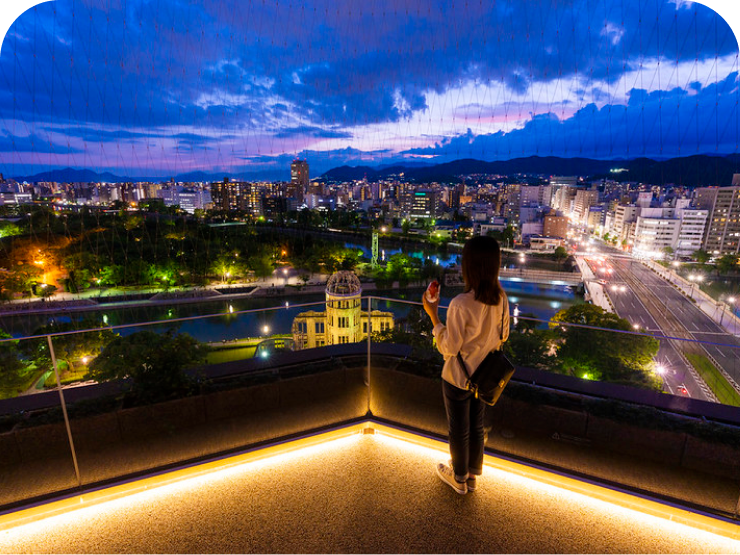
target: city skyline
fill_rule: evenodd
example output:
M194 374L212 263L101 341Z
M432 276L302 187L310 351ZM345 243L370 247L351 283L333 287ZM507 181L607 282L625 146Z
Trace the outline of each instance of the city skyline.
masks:
M461 158L500 160L534 155L597 158L668 157L739 152L740 130L737 42L728 24L704 5L670 0L605 2L594 8L582 0L557 8L539 0L456 9L454 4L428 6L418 2L317 3L293 8L246 3L160 1L117 3L55 1L29 10L9 28L0 57L0 172L11 177L67 167L129 175L168 176L196 171L257 174L285 179L294 157L309 158L313 176L342 164L375 166L403 162L444 162Z

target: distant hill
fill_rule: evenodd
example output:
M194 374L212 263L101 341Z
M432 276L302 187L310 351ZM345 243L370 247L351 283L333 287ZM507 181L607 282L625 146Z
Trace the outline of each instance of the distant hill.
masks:
M86 169L81 170L69 168L65 168L40 173L28 176L22 176L12 177L19 182L38 183L36 182L84 183L109 182L113 183L130 182L169 182L171 177L153 177L139 176L135 177L115 175L109 172L99 173ZM221 181L226 175L234 180L257 181L274 181L275 171L233 173L218 173L198 171L175 175L174 178L175 182L204 182ZM285 179L289 179L289 171L285 171Z
M584 158L539 157L535 156L504 161L488 162L471 159L466 159L424 167L412 167L398 165L382 169L376 169L366 166L353 167L345 166L333 169L323 174L322 178L328 181L349 181L362 179L366 175L369 181L403 173L407 180L419 182L461 182L461 176L476 174L503 175L539 175L546 177L554 175L569 176L577 175L595 179L605 177L623 182L631 181L661 185L670 184L689 186L731 186L733 174L740 173L740 155L733 154L728 156L717 156L699 155L658 161L647 158L639 158L631 160L600 160ZM610 171L616 169L627 170L616 173Z
M126 181L126 179L107 172L101 174L91 170L83 169L81 170L68 168L53 170L29 176L21 177L14 177L17 181L21 182L25 181L31 183L48 181L53 182L73 183L74 182L117 182Z

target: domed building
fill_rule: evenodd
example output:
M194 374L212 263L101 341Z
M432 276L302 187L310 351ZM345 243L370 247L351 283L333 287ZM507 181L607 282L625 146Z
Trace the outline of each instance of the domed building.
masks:
M310 311L301 313L293 320L292 331L296 349L305 349L323 346L358 342L367 338L368 330L368 313L362 310L361 302L362 286L356 275L350 271L339 271L332 275L327 282L326 291L326 311ZM370 318L372 332L383 331L393 327L393 313L373 310Z

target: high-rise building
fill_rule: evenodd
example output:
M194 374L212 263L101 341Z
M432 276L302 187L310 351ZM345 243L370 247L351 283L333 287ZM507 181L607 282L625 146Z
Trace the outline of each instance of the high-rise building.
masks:
M709 216L704 241L704 250L716 255L731 254L738 253L740 242L740 185L731 187L712 187L696 189L695 198L697 206L709 210Z
M521 203L521 184L506 184L503 195L505 203L504 216L508 221L517 225L519 224Z
M287 190L289 197L302 200L307 192L309 187L309 166L306 160L295 159L291 164L291 181Z
M701 248L704 229L709 212L707 209L691 207L688 199L676 201L676 206L650 207L636 207L639 212L635 224L634 243L633 252L640 255L656 258L665 256L667 247L672 249L674 254L681 256L689 255Z
M244 211L254 216L258 216L262 213L259 187L253 183L230 181L229 177L225 177L223 182L213 182L211 185L211 197L215 209L227 212L234 211Z
M677 256L689 256L693 253L702 248L706 225L709 215L709 211L705 209L691 208L688 207L680 209L681 228L680 227L678 240L674 248Z
M211 202L210 191L197 187L189 188L177 185L160 188L157 194L162 200L166 206L178 206L184 211L192 214L197 209L205 209Z
M431 219L436 218L439 213L439 205L440 201L439 196L436 191L428 189L418 189L413 191L409 191L404 197L404 209L405 215L412 218Z
M578 223L587 225L590 207L597 205L599 200L599 193L595 190L588 190L580 189L576 191L574 202L574 207L573 211L575 219Z

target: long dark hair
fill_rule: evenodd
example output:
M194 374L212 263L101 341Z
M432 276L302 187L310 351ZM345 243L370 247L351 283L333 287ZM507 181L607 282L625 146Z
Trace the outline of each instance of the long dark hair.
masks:
M487 236L477 236L468 240L464 246L462 256L462 274L465 285L465 292L474 291L476 300L488 305L498 305L501 301L503 290L499 282L499 270L501 262L501 256L499 244L494 238Z

